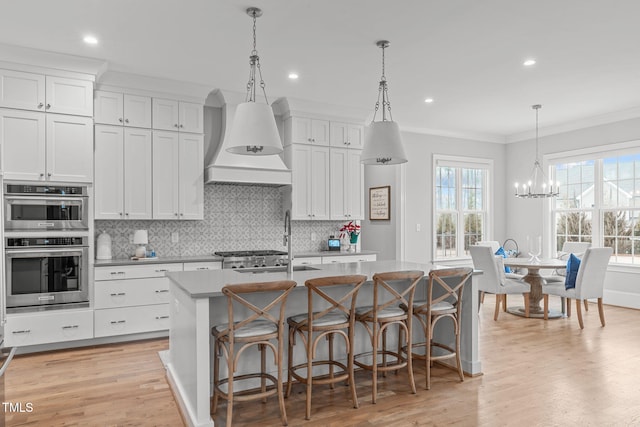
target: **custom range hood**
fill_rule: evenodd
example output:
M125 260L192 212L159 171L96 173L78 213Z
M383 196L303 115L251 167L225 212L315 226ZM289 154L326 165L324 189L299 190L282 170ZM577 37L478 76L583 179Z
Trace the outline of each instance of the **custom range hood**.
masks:
M213 156L210 164L205 167L205 183L230 183L264 185L271 185L278 186L291 184L291 172L284 163L280 155L240 155L226 150L235 145L230 139L230 132L238 105L244 101L244 97L239 94L230 92L223 92L218 90L215 95L218 102L222 107L221 140Z

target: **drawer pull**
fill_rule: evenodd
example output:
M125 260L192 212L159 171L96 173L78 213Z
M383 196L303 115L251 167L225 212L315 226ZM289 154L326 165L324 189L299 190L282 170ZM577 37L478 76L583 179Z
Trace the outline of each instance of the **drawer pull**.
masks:
M167 319L169 318L169 315L166 315L162 316L156 316L156 320Z
M62 329L75 329L79 328L79 325L70 325L66 326L62 326Z
M120 293L112 293L109 295L113 297L118 296L123 296L127 294L123 292Z
M19 331L14 331L11 333L16 334L26 334L32 332L29 330L17 330Z
M116 272L112 272L109 274L114 275L123 275L126 273L122 271L118 271Z
M209 270L209 267L199 267L197 268L195 269L197 270Z
M126 320L119 320L117 321L112 321L109 323L114 324L122 324L126 323Z
M168 272L168 269L158 269L154 271L158 273L163 272Z
M170 291L168 290L155 290L155 293L167 293Z

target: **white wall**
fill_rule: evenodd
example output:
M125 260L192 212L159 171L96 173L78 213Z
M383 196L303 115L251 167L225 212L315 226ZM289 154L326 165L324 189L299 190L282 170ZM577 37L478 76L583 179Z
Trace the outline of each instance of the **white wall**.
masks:
M520 199L510 196L513 192L513 183L517 181L521 182L528 177L532 168L535 155L535 144L533 140L530 140L506 145L506 185L508 195L506 206L507 216L506 233L520 243L522 252L527 236L543 236L544 255L554 255L553 243L545 239L544 223L550 219L548 202L541 199ZM539 138L541 159L544 155L586 148L597 147L628 141L640 140L640 118L639 118L542 137ZM625 272L610 266L605 283L604 303L640 308L640 289L637 285L640 278L640 272Z
M405 231L403 235L405 256L404 260L416 262L431 262L433 258L432 250L433 222L432 210L433 178L433 154L486 158L494 160L493 195L493 233L488 238L503 241L509 236L505 233L505 175L504 171L505 157L505 145L447 137L403 132L404 147L410 161L399 167L404 168L406 201L405 206ZM394 207L391 220L388 224L371 224L370 220L363 223L363 249L379 251L385 259L392 254L391 248L397 252L395 234L400 225L395 223L393 215L397 211ZM399 166L372 166L365 169L365 197L368 197L368 188L383 185L391 185L396 206L401 202L394 195L401 196L400 180L396 170ZM382 233L374 238L370 235ZM420 224L420 231L417 231L417 224Z

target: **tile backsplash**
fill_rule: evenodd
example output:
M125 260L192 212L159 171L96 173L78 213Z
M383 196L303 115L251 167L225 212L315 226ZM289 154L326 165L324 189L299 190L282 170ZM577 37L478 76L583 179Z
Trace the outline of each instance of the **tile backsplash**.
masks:
M125 258L132 255L137 245L130 243L134 231L140 229L148 230L149 242L147 248L153 248L159 256L193 256L211 254L217 251L244 250L287 250L283 243L284 228L283 199L280 187L221 184L204 186L204 219L196 221L142 220L95 220L96 236L105 230L112 237L112 254L114 258ZM326 241L329 235L337 235L344 221L292 221L293 252L302 252L322 250L326 248ZM171 238L173 233L177 233L178 243L172 243ZM314 234L317 240L312 240Z

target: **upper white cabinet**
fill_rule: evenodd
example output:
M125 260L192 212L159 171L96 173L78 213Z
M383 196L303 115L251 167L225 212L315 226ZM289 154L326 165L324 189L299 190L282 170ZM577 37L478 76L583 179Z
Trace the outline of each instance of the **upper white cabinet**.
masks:
M94 119L96 123L105 124L145 128L151 128L152 124L152 104L151 97L106 91L95 91L95 115Z
M152 143L151 130L97 125L95 131L95 219L152 219L152 193L151 189L152 171Z
M22 109L54 113L88 116L93 116L93 81L38 74L19 71L1 69L0 74L0 107Z
M360 161L361 150L355 150L340 148L331 148L330 171L330 220L360 220L364 219L364 200L363 167Z
M296 143L300 143L322 145L330 145L330 122L327 120L316 119L300 117L289 117L285 122L285 144Z
M285 162L292 171L291 215L293 220L329 220L329 147L323 147L301 144L294 144L285 147Z
M0 142L2 150L2 167L5 179L37 181L91 182L93 177L93 123L90 118L59 115L51 115L27 111L0 109Z
M364 126L355 124L336 122L330 122L331 136L330 143L332 147L337 147L357 149L362 149L364 140Z
M202 105L193 103L165 99L157 98L153 98L152 103L152 125L153 129L164 130L169 130L194 133L203 133L203 122L204 114Z
M204 195L204 169L203 136L194 134L153 131L153 219L203 219Z

